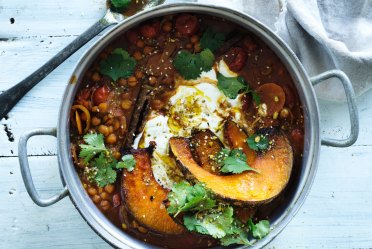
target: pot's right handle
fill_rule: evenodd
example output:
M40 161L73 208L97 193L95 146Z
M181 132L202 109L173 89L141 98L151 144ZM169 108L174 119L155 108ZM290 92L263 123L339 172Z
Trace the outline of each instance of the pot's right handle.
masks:
M349 79L345 73L339 70L330 70L313 77L310 80L314 86L321 82L325 80L333 77L338 78L341 82L345 91L346 99L347 99L350 121L351 127L350 134L347 138L343 139L322 138L321 143L323 145L327 145L337 147L346 147L350 146L355 143L358 137L359 131L359 121L358 112L355 99L355 94L351 83Z
M28 193L33 201L38 205L42 207L49 206L57 202L62 199L68 195L68 190L66 185L61 192L54 195L48 198L42 198L39 194L34 185L29 166L27 154L27 143L29 138L36 135L47 135L56 136L56 131L55 127L50 129L38 129L30 131L22 135L19 140L18 149L20 168L24 183Z

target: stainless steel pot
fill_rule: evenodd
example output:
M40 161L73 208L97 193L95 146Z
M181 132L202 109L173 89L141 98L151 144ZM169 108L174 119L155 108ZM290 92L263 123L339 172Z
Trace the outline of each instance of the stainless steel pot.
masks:
M43 129L30 131L21 137L19 143L19 158L23 179L28 192L33 201L40 206L50 206L68 195L83 217L94 230L103 238L115 247L148 248L157 248L132 237L125 233L110 222L95 206L85 191L76 172L71 158L70 145L69 117L70 109L84 73L95 58L108 44L124 32L139 23L152 18L180 12L191 12L211 15L227 19L240 25L261 38L282 60L292 77L303 105L305 128L305 140L302 166L289 191L289 196L285 205L275 212L271 218L272 230L268 236L254 243L254 247L262 247L276 237L296 214L309 192L317 167L321 144L337 147L346 147L352 145L358 137L359 125L358 116L353 89L349 80L345 74L338 70L331 70L314 77L310 78L293 52L284 42L269 29L253 18L241 12L236 11L221 7L209 6L197 4L187 4L183 3L161 6L139 14L127 19L115 27L100 39L84 54L75 68L72 79L77 79L77 82L68 84L63 99L59 115L58 129ZM58 137L58 158L62 181L65 188L59 193L47 199L41 198L36 190L31 177L27 156L27 142L30 137L37 135L52 135ZM340 80L344 88L347 99L351 124L351 131L348 138L340 140L320 137L319 110L313 86L331 77L335 77Z

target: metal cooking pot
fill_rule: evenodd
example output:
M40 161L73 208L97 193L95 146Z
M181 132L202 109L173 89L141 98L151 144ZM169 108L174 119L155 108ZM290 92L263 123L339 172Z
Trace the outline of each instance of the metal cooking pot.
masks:
M352 86L348 78L341 70L331 70L314 77L310 78L293 52L281 39L265 26L253 18L241 12L225 8L198 4L183 4L165 5L143 12L125 20L102 37L82 56L74 70L70 83L66 88L60 110L57 129L42 129L30 131L21 137L19 143L19 158L23 179L28 192L34 202L40 206L48 206L57 202L66 196L69 196L81 215L96 232L100 236L115 247L148 248L157 248L130 236L110 222L93 203L83 187L73 165L70 149L70 110L76 93L82 80L84 72L96 57L108 44L133 26L152 18L180 12L190 12L211 15L229 20L247 29L263 40L280 58L291 75L303 105L305 134L303 158L302 164L288 191L286 202L271 216L272 232L263 239L255 242L254 247L261 247L267 244L279 234L297 212L308 194L316 172L321 144L337 147L346 147L352 145L358 137L359 127L358 115ZM64 187L63 191L48 199L44 199L40 197L32 181L27 156L27 142L30 137L36 135L50 135L58 137L58 158L61 176ZM348 138L339 140L320 137L319 110L313 86L331 77L337 77L341 82L346 93L351 124L351 131Z

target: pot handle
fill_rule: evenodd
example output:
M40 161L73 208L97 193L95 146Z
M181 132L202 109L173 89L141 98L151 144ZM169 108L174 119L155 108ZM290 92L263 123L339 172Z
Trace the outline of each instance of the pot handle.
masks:
M38 129L27 132L21 136L19 140L18 149L20 168L23 180L28 193L32 200L39 206L44 207L49 206L57 202L62 199L68 195L68 190L66 185L61 192L54 195L48 198L42 198L39 194L34 185L29 166L27 154L27 147L28 139L33 136L38 135L47 135L56 136L56 128L48 128L46 129Z
M355 94L351 83L349 79L345 73L339 70L329 70L318 75L310 78L312 85L314 86L330 78L338 78L342 84L344 89L347 101L350 120L351 127L350 134L347 138L343 139L321 138L321 144L336 147L346 147L350 146L355 143L358 137L359 131L359 120L357 107L355 99Z

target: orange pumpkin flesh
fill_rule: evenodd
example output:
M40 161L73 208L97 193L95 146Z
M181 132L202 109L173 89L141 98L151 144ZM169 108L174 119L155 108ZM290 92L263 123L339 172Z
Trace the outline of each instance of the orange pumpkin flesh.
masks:
M240 174L228 175L224 176L212 174L199 166L194 159L191 152L188 139L176 137L171 138L169 142L170 148L178 163L183 170L191 175L197 180L204 183L214 193L222 198L233 201L237 204L247 204L251 205L255 204L268 202L278 195L285 187L289 181L293 160L292 149L287 139L283 136L276 136L272 148L264 154L257 156L254 162L250 166L261 172L259 174L252 171L246 171Z
M149 229L160 233L169 234L179 234L185 231L183 227L175 222L168 214L163 201L167 199L168 190L165 189L157 183L153 175L151 167L151 153L146 149L131 150L136 162L135 169L131 172L124 170L122 181L122 192L126 202L126 207L129 213L131 213L137 221Z

